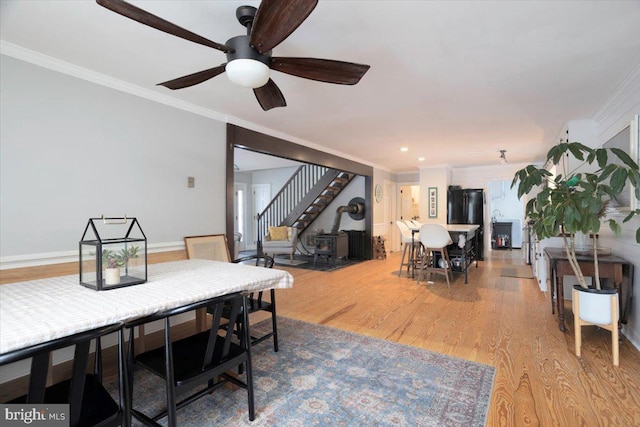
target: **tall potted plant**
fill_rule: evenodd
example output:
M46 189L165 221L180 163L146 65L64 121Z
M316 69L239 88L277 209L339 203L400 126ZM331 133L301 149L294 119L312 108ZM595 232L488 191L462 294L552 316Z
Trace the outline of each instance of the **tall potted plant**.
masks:
M622 150L615 148L608 149L602 148L592 149L578 142L565 142L552 147L547 154L547 161L557 166L561 165L566 173L555 176L543 167L530 165L516 172L511 187L517 186L519 198L543 185L542 190L534 197L529 200L526 206L526 215L532 222L532 230L541 239L562 235L568 259L578 281L577 289L585 290L589 289L576 257L576 233L582 233L591 237L595 273L594 278L595 292L601 290L598 262L597 234L603 222L607 223L615 234L619 236L621 229L620 223L613 217L606 215L610 201L621 194L627 182L634 188L636 197L640 199L640 174L637 165L629 155ZM640 213L640 208L630 211L622 221L627 222ZM568 156L575 158L579 164L575 169L568 170ZM636 241L640 244L640 226L636 231Z

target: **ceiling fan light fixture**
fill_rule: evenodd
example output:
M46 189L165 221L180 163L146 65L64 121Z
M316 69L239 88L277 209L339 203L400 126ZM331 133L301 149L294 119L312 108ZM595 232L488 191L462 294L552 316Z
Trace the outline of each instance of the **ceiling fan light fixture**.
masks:
M270 75L270 68L264 63L260 61L252 59L244 59L234 59L226 64L225 70L230 81L238 85L249 88L258 88L263 86L269 81Z
M158 84L172 90L187 88L204 82L221 74L225 70L229 79L235 84L253 89L256 99L264 111L287 105L280 89L269 77L271 68L293 76L328 83L351 85L357 84L369 69L368 65L332 60L302 57L272 57L272 50L293 33L307 18L317 5L318 0L262 0L258 8L251 6L241 6L236 9L236 19L246 30L246 35L239 35L231 38L224 44L220 44L190 31L123 0L97 0L99 5L122 16L167 34L223 52L227 60L225 64L170 80Z
M502 165L506 165L508 162L505 155L506 151L507 150L500 150L500 154L501 153L499 158L500 162Z

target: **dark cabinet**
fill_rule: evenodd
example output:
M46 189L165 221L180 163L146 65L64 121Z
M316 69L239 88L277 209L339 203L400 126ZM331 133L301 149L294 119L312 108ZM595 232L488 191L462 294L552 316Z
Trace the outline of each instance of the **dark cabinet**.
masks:
M492 247L495 249L512 249L512 222L494 222L492 229Z
M447 194L447 224L469 224L478 225L479 229L476 232L478 236L476 255L478 260L484 260L484 207L485 201L483 189L465 189L455 186L449 186Z

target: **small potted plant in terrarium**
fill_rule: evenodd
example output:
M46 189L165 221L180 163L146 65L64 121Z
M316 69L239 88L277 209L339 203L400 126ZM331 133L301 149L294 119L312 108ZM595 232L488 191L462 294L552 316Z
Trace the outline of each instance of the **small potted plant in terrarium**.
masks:
M89 218L79 244L79 273L80 284L88 288L100 291L145 283L147 279L147 240L136 218L118 217Z
M136 245L129 248L123 248L119 251L104 249L102 252L102 261L105 272L105 285L115 285L120 283L121 271L120 269L127 264L129 260L139 257L139 249Z

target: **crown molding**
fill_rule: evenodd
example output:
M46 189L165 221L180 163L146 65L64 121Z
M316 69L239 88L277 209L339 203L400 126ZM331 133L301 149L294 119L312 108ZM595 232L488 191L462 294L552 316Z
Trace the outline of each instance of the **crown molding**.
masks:
M417 169L422 170L448 170L450 171L456 168L449 164L440 164L438 165L429 165L421 166Z
M197 106L123 81L103 74L80 67L72 64L4 41L0 41L0 53L18 59L87 81L140 97L169 106L213 119L220 121L225 121L225 115L215 111Z
M300 145L350 160L378 169L390 172L386 167L372 163L357 157L349 155L345 153L299 138L263 126L232 116L226 116L227 123L232 124L247 129L291 142Z
M0 39L0 54L8 56L87 81L140 97L172 107L226 123L229 123L289 141L361 163L386 171L386 168L320 145L233 116L202 107L128 83L118 79L90 70L72 64L8 42Z

